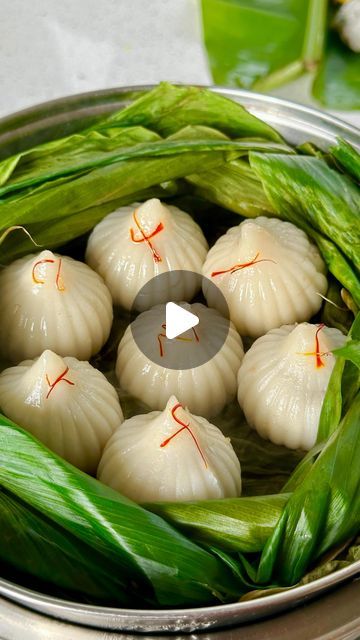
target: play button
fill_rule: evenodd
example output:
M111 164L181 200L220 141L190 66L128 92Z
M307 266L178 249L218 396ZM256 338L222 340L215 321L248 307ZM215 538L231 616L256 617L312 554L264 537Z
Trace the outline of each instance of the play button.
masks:
M166 337L169 339L174 339L191 329L199 324L199 319L196 315L182 307L172 302L168 302L165 309L166 313Z
M148 362L146 366L150 366L151 362L163 368L164 384L170 374L168 370L184 370L199 367L215 356L224 344L228 335L230 323L227 303L220 289L208 279L199 274L185 270L176 270L156 276L143 286L134 300L132 312L131 332L136 345ZM207 293L211 289L212 309L207 306L201 292L206 289ZM186 294L191 303L182 301L181 294Z

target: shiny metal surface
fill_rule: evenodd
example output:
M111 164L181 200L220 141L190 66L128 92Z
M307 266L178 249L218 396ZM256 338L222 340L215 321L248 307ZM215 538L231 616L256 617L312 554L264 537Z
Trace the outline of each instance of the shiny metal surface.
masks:
M59 624L33 613L21 616L21 609L4 598L14 601L18 604L68 622L104 629L151 633L190 632L247 623L291 609L360 574L360 561L348 567L304 586L249 602L195 609L150 611L93 607L64 601L37 593L0 579L0 637L11 638L72 638L112 638L113 634L90 631L62 624L61 629L71 628L69 635L58 635L54 625ZM0 121L0 158L16 151L28 148L34 144L76 131L93 122L100 116L125 106L129 100L147 87L132 87L95 92L66 98L35 107L6 118ZM245 91L213 88L218 92L240 102L253 113L278 129L290 143L301 143L310 140L325 149L341 135L353 144L360 147L360 134L359 130L328 115L290 102ZM291 638L355 638L354 629L360 634L360 582L353 582L321 599L321 603L332 602L327 615L335 614L337 594L346 593L355 598L355 607L349 615L341 620L339 615L339 624L344 625L345 635L328 635L306 635L303 625L301 636L297 635L296 616L301 618L301 612L309 612L305 617L314 609L316 602L285 616L291 616ZM232 635L249 638L265 637L267 622L254 624L240 629L216 634L220 638ZM38 624L38 620L44 621L44 628L39 635L31 635ZM289 627L285 623L281 637L286 640ZM256 627L262 627L262 635L256 635ZM54 626L47 636L46 625ZM328 621L324 618L324 631ZM25 626L20 634L22 622ZM280 637L270 634L269 638Z
M237 628L219 630L209 633L191 634L190 640L357 640L360 636L359 604L360 600L360 580L343 586L310 603L266 620L258 620ZM87 628L52 619L31 611L24 612L23 608L9 601L0 600L0 639L5 640L121 640L139 640L139 635ZM164 633L160 635L145 636L154 640L173 640L187 637L178 635L169 635Z
M155 610L127 609L98 607L72 603L43 595L15 585L4 580L0 580L0 594L24 606L54 617L74 623L105 629L139 632L185 632L202 631L257 620L292 608L313 598L335 586L360 574L360 561L350 566L303 586L248 602L242 602L226 605L188 609ZM360 615L360 602L358 614Z

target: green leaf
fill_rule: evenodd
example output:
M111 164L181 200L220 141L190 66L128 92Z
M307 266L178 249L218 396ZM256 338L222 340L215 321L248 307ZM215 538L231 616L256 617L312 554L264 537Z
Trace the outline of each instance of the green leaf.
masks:
M296 224L305 231L315 241L326 264L329 270L344 288L348 290L356 304L360 307L360 281L357 268L349 262L339 249L334 242L326 238L314 230L310 225L306 223L299 217ZM296 223L294 216L294 223Z
M352 295L356 303L360 305L360 282L358 274L359 264L360 229L356 222L359 216L360 204L360 191L350 179L329 168L324 160L314 157L250 153L250 163L261 180L266 194L279 216L296 224L314 238L331 272Z
M217 151L215 152L191 152L160 158L135 159L121 162L94 170L85 175L71 179L47 189L41 189L18 199L13 199L0 205L1 221L1 228L4 229L15 224L21 224L25 225L45 221L49 222L57 218L63 217L128 196L163 182L183 177L195 171L200 166L211 168L226 160L225 152Z
M360 369L360 340L353 340L346 343L346 345L334 351L335 355L344 357L349 360Z
M336 571L349 566L354 562L360 559L360 545L356 543L349 548L347 544L344 552L344 545L340 545L340 551L337 547L332 554L328 554L317 562L315 566L297 583L290 587L269 587L265 589L258 589L255 584L255 590L248 592L240 598L240 601L248 601L282 592L291 590L296 587L308 584L315 580L319 579Z
M338 358L335 363L327 388L326 394L323 403L319 423L317 438L317 442L321 442L326 439L334 432L338 425L341 418L342 410L342 378L345 365L344 359Z
M331 32L328 37L328 41L321 64L313 85L313 95L319 100L321 104L328 108L347 110L360 108L360 58L359 54L352 51L341 41L337 33Z
M360 202L360 190L346 177L331 169L322 159L304 156L257 154L250 153L251 164L262 181L266 192L277 211L285 215L293 209L299 217L303 217L316 229L330 239L335 240L342 252L355 264L359 264L360 228L355 222L359 218Z
M1 416L0 433L0 486L50 520L111 561L115 572L119 573L129 592L135 594L138 602L148 601L162 605L194 605L207 604L236 594L238 586L222 563L213 556L182 536L156 515L152 514L89 476L79 471L48 450L34 438L5 418Z
M353 355L353 349L347 350L348 342L343 349L339 349L333 352L338 356L329 381L322 407L319 423L317 439L318 443L327 439L335 430L340 422L341 418L350 406L353 399L359 390L360 374L358 367L354 365L352 361ZM358 313L353 323L349 333L350 342L359 345L360 337L360 313Z
M69 594L76 594L77 598L83 598L110 603L118 603L131 605L131 594L127 584L122 579L121 573L114 572L112 563L103 554L99 553L7 491L0 488L0 510L1 534L0 557L6 564L16 568L23 575L27 574L38 579L58 590L64 590Z
M249 137L258 137L281 142L281 136L271 127L251 114L238 103L203 88L176 86L163 82L125 109L114 114L107 119L103 126L119 126L123 127L140 126L148 128L163 136L167 136L175 133L186 126L201 125L211 127L216 129L232 138ZM99 125L95 127L101 129Z
M64 245L70 241L88 232L109 213L122 206L155 197L161 199L174 195L178 191L176 183L171 183L155 186L139 192L130 194L124 197L101 204L67 216L26 225L26 231L30 234L31 238L25 235L13 234L7 237L1 255L1 263L5 264L28 253L36 251L39 247L53 249Z
M255 140L231 140L216 130L198 125L182 129L165 140L141 127L117 130L110 129L105 135L93 131L72 136L70 140L66 139L43 145L19 155L17 164L11 176L0 189L0 198L11 192L18 191L60 178L85 173L93 169L137 158L148 158L168 156L193 151L194 153L212 151L236 152L236 155L246 154L251 150L265 151L270 150L279 151L288 150L285 145ZM6 173L8 162L4 161ZM0 177L3 170L0 162Z
M274 212L273 208L265 194L262 184L247 162L239 159L231 161L208 171L187 176L186 180L194 187L194 193L216 204L229 209L247 217L255 217L259 215L269 215Z
M290 493L294 491L298 486L300 486L306 476L312 467L319 454L320 454L324 446L324 442L321 442L314 445L311 450L307 453L299 463L285 484L282 489L282 493Z
M76 134L39 145L0 162L0 197L9 192L40 184L45 181L72 174L101 164L109 155L113 156L115 151L131 149L130 155L133 151L132 147L144 143L157 142L162 139L155 133L140 127L133 127L125 130L109 129L101 132L91 131Z
M330 147L329 151L340 165L347 173L353 177L358 181L360 181L360 155L357 150L353 147L346 141L341 138L338 138L338 143L336 146Z
M213 545L222 550L236 552L257 552L262 550L266 541L271 534L289 497L286 493L272 496L259 496L248 498L224 499L217 501L210 500L201 502L175 503L161 503L145 504L146 508L159 515L171 524L198 542Z
M276 82L280 83L284 77L293 77L302 71L302 64L298 65L302 52L307 13L309 4L308 0L284 0L280 3L276 0L202 0L202 9L205 44L208 52L211 70L216 84L247 88L256 86L261 89L260 81L277 72L279 76Z
M360 432L359 428L360 402L360 392L356 397L337 430L333 434L301 483L290 497L272 535L266 545L261 558L257 578L258 583L267 583L275 576L282 585L290 585L295 583L304 575L311 563L333 546L348 540L358 532L360 523L360 467L358 463L360 452Z
M90 151L85 144L83 159L87 153L88 162L92 163L94 169L87 170L84 163L76 165L77 157L81 153L70 148L70 153L58 159L47 146L42 156L43 146L34 151L33 162L27 163L28 178L24 179L25 167L18 183L16 169L7 188L20 190L16 193L10 193L0 205L0 231L14 225L26 225L27 230L38 244L53 248L89 231L103 216L121 206L148 197L173 195L176 189L173 181L199 170L209 169L235 156L246 154L251 149L274 151L279 150L285 151L290 148L278 143L250 139L230 140L223 134L213 129L199 125L186 127L167 139L143 144L135 144L116 154L115 161L112 151L106 159L108 166L95 168L105 162L103 156L100 161L92 146ZM18 246L15 237L4 243L2 259L3 264L34 248L24 237ZM45 156L52 172L52 178L42 173L44 168L41 163ZM249 198L248 210L257 204L259 197L255 194ZM39 165L37 158L39 150L41 161ZM66 148L69 142L66 138L64 143ZM70 176L71 171L80 172ZM58 175L58 171L69 175ZM29 151L27 158L33 157Z

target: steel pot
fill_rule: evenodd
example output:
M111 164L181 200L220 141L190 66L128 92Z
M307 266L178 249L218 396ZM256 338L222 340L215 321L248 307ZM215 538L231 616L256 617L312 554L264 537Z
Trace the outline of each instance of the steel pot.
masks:
M62 637L61 630L71 629L68 638L105 637L94 629L86 634L83 629L58 623L25 611L8 601L69 623L102 629L149 633L176 633L212 630L219 627L246 624L246 638L268 637L278 637L282 627L282 638L287 639L288 622L284 627L272 623L258 623L259 619L295 608L360 575L360 560L350 566L306 585L253 601L201 608L170 610L112 609L68 602L33 591L0 579L0 636L3 624L12 638ZM0 158L62 135L67 135L93 123L101 116L123 107L142 91L151 87L142 86L111 89L67 97L37 106L4 118L0 122ZM325 149L336 140L336 136L342 136L355 146L360 146L360 132L355 128L329 115L313 109L276 98L245 91L239 91L216 87L212 90L241 103L252 113L275 127L289 143L297 144L310 141ZM332 629L327 629L326 638L356 638L360 632L360 582L352 582L323 598L322 603L329 602L332 615L338 606L344 607L344 593L349 610L348 619L338 615L338 621L327 614L327 621L334 619ZM304 630L306 623L306 615L301 618L301 613L315 611L317 602L304 609L285 616L287 620L298 617L300 626L291 628L292 638L326 637L319 635L307 635ZM42 619L44 624L41 636L30 635L34 624L40 624ZM320 608L321 615L325 615L326 607ZM256 635L256 626L259 630L260 635ZM247 626L251 621L257 625ZM351 609L351 598L355 603ZM301 626L302 634L297 635Z

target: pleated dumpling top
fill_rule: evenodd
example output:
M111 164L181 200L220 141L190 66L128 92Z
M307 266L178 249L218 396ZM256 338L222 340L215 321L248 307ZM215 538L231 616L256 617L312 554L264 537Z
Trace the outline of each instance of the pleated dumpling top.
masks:
M0 351L4 359L15 362L38 356L47 348L61 355L77 357L82 360L86 360L99 351L109 336L113 317L111 296L102 279L85 264L66 256L61 256L46 250L36 255L29 255L15 261L0 272L0 297L2 307L0 317Z
M114 303L126 309L131 309L137 294L153 277L173 271L184 270L200 274L208 248L206 240L200 228L190 216L176 207L163 204L156 198L144 202L122 207L105 217L94 229L89 239L86 254L86 262L103 277L112 295ZM149 306L137 308L141 310L169 300L179 301L183 300L190 301L201 285L201 280L183 277L176 279L176 283L163 280L160 287L154 291Z
M295 325L288 325L270 331L256 341L246 354L238 374L238 399L249 424L256 429L261 436L270 440L276 444L282 444L290 448L310 449L316 443L321 408L335 360L332 350L341 347L345 342L346 338L338 329L306 323Z
M114 431L123 421L123 415L116 391L101 372L97 370L88 363L71 357L62 358L47 349L37 360L27 360L16 366L4 370L0 376L0 407L5 415L31 433L50 449L77 467L88 473L95 473L104 446Z
M237 383L237 375L244 353L241 339L233 326L217 311L199 303L191 304L181 303L188 310L199 318L199 325L172 340L166 338L164 321L165 315L165 305L158 305L140 315L126 330L119 344L116 367L116 371L121 387L153 409L164 409L170 396L174 395L194 413L208 417L218 415L227 403L231 402L236 395ZM138 348L141 342L145 348Z
M229 439L225 437L219 429L202 417L193 415L179 403L176 397L172 396L168 401L164 410L136 416L125 421L115 432L106 446L98 470L98 479L123 494L137 502L156 501L177 501L219 499L239 496L241 492L241 479L240 464Z
M203 267L203 274L219 287L229 305L230 317L241 335L255 337L259 337L271 329L286 324L308 320L319 310L322 303L321 295L326 294L327 286L324 263L317 249L309 240L305 233L294 225L274 218L259 217L252 220L246 220L231 229L216 242L209 252ZM213 290L207 288L204 280L204 292L209 304L213 305Z

